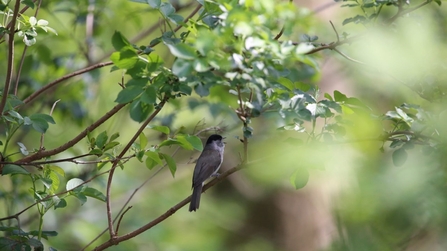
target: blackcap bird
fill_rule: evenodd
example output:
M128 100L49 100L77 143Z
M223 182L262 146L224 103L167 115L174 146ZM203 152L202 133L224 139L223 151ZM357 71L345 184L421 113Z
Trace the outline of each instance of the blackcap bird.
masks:
M225 144L222 136L215 134L209 137L206 142L203 151L197 160L193 175L192 181L192 185L193 191L189 208L189 211L196 211L199 207L202 190L203 185L206 180L211 177L218 176L217 172L222 164Z

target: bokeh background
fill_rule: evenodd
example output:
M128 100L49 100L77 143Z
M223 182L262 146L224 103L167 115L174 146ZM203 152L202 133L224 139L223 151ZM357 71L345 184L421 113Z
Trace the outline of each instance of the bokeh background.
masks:
M371 115L351 118L354 124L346 134L347 141L330 144L306 143L307 135L301 132L276 130L283 124L273 116L265 115L253 121L254 134L249 143L249 162L246 167L204 193L199 211L191 214L186 207L150 230L109 250L260 250L308 251L322 250L446 250L447 203L445 158L442 147L446 139L445 91L446 75L446 9L433 3L403 17L391 26L353 24L341 25L344 19L358 14L358 9L340 6L346 2L320 1L294 1L301 21L294 26L294 35L283 39L298 41L301 34L317 35L322 43L336 41L336 35L328 21L332 21L338 33L366 34L355 42L341 46L339 50L360 63L349 60L334 51L319 51L317 58L321 71L315 73L308 81L319 86L321 97L336 90L359 99L371 109ZM73 71L108 59L113 50L111 39L113 32L120 31L135 44L147 44L161 34L159 13L132 1L76 0L72 1L43 1L39 15L58 31L58 36L39 34L39 42L28 49L19 92L29 93L52 81ZM167 168L149 170L137 160L127 161L124 170L118 169L113 181L112 200L113 214L117 212L138 188L129 205L133 206L125 215L120 227L120 234L129 232L152 220L189 195L194 162L200 152L180 150L175 157L178 169L174 179ZM51 126L45 137L46 148L51 149L70 139L108 110L121 89L122 72L105 67L76 77L59 85L30 104L37 111L48 112L55 101L61 99L53 113L56 124ZM222 172L239 165L243 145L240 141L241 124L234 112L238 101L223 87L215 87L207 98L196 95L169 103L153 123L192 134L205 128L220 127L227 143ZM404 103L418 104L431 113L437 133L430 136L439 139L439 152L428 153L419 144L408 150L408 158L402 166L394 165L389 144L376 139L384 132L392 129L392 124L380 120L379 116ZM45 217L44 230L57 230L59 235L44 243L60 250L80 250L107 227L106 207L103 202L90 198L83 206L74 198L68 198L68 207L49 212ZM29 181L20 176L3 176L0 182L0 218L16 212L32 203L27 190ZM96 130L120 133L120 139L129 139L139 127L124 110ZM98 173L95 165L60 164L70 178L88 179ZM196 7L195 1L172 0L171 4L185 17ZM57 156L61 158L83 154L89 148L86 140ZM23 132L16 140L37 148L40 134ZM36 212L31 210L23 216L22 225L24 229L34 229ZM155 48L168 66L175 59L163 44ZM148 129L144 132L150 142L158 142L165 136L156 131ZM297 177L305 179L309 172L308 184L297 190L290 181ZM2 200L14 188L17 202L12 208ZM106 176L94 180L89 186L105 191ZM0 67L6 69L6 46L0 46ZM107 233L90 246L87 251L108 239ZM203 139L215 131L211 130L199 136ZM17 43L17 51L23 50L23 44ZM424 1L410 1L415 6ZM383 14L392 17L392 10Z

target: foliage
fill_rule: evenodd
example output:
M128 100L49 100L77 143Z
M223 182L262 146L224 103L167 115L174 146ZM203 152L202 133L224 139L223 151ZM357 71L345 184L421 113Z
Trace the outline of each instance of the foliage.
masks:
M298 32L297 28L311 28L304 24L314 19L289 1L195 1L185 4L155 0L133 0L122 3L71 3L56 1L1 1L0 45L6 56L2 61L4 87L0 104L2 132L1 145L1 179L9 180L0 197L8 210L1 220L0 250L44 249L43 239L57 238L59 229L45 231L46 215L75 209L69 198L75 198L84 209L88 196L105 204L109 238L101 238L100 229L95 234L99 239L95 250L102 250L135 237L176 213L188 200L181 201L167 212L133 230L120 228L123 218L132 218L125 208L136 192L166 166L174 178L179 171L177 153L203 150L200 136L208 132L232 132L242 144L240 163L210 183L205 190L235 172L250 166L249 145L266 134L281 138L286 134L291 147L253 150L255 154L270 156L261 165L275 166L278 161L284 161L292 185L297 189L305 187L314 171L323 161L323 146L354 143L361 140L381 142L377 149L389 154L394 167L404 167L421 152L435 157L423 160L432 171L445 175L444 153L445 147L444 86L438 81L429 88L423 84L409 85L415 94L426 100L425 104L403 102L381 115L367 98L349 97L338 90L322 95L318 83L321 78L322 51L329 49L350 61L363 64L341 52L339 47L362 39L363 34L351 35L344 32L341 37L331 21L336 41L328 43L317 42L322 37ZM366 27L389 27L396 24L400 18L434 2L441 6L441 1L427 1L417 4L399 0L375 1L351 0L341 6L357 10L360 14L344 19L342 25L361 24ZM356 224L377 218L377 212L352 214L355 205L337 207L336 213L340 216L339 239L334 242L333 250L364 249L357 241L367 237L366 228L356 231ZM112 192L121 189L114 178L124 179L126 172L143 172L134 168L144 166L154 174L137 188L120 210L112 206ZM367 243L379 239L374 247L392 249L414 233L395 226L393 241L380 240L383 228L391 227L385 223L369 232L372 236ZM147 13L156 14L151 32L158 29L160 33L140 43L128 37L130 32L147 27ZM226 115L226 125L207 127L193 120L204 106L215 117ZM38 221L23 227L19 219L33 209L37 210ZM433 184L435 194L446 182L427 174L426 178ZM295 146L304 148L301 166L287 160L296 158ZM86 25L85 37L77 32L70 33L68 26ZM66 164L81 165L92 169L76 173ZM109 27L108 23L118 23L129 21L128 29ZM360 193L346 195L347 205L365 194ZM403 210L400 203L387 212L393 217ZM359 189L373 197L375 184ZM405 223L414 214L425 211L419 209L402 216ZM58 12L74 15L71 20L61 20ZM183 109L188 109L189 116L176 120ZM98 54L108 55L110 62L104 62ZM78 244L85 249L95 241ZM123 16L118 15L125 9L132 9ZM427 197L422 199L425 204L433 202ZM374 209L386 211L377 203ZM370 172L369 163L362 172ZM113 219L112 210L120 212ZM365 64L371 71L377 67ZM110 66L109 72L99 70ZM415 222L410 229L417 231ZM40 35L41 30L52 33ZM20 194L20 203L14 196ZM16 213L18 207L26 208ZM192 11L188 16L183 10Z

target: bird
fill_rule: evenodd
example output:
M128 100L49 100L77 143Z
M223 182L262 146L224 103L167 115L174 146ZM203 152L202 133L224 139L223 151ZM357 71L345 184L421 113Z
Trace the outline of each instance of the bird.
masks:
M192 187L193 191L189 208L189 212L195 211L199 208L201 195L204 182L209 178L218 176L218 171L223 161L223 157L225 145L225 142L221 141L224 139L221 135L215 134L208 137L203 150L196 163L193 174L192 183Z

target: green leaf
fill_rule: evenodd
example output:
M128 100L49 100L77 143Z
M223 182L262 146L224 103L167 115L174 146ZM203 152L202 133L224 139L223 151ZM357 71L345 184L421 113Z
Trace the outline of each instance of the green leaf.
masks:
M106 201L106 196L101 192L94 188L88 187L87 187L82 191L82 195L83 194L86 196L94 198L104 202Z
M81 185L81 188L83 185L80 184L84 183L85 182L81 179L77 178L73 178L68 181L66 185L66 189L67 191L72 190L76 188L77 188Z
M111 149L120 144L121 143L117 142L113 141L114 142L110 142L105 145L103 149L103 151L107 151Z
M194 87L195 92L202 97L208 96L210 93L209 87L211 86L207 85L205 85L200 83L195 86Z
M146 104L142 102L139 100L135 100L131 103L130 108L130 116L134 121L139 122L143 122L149 115L154 109L154 106L152 105Z
M127 46L123 48L120 51L112 53L110 57L111 61L115 64L114 65L121 69L130 69L134 67L135 65L139 60L138 56L134 48L130 47L131 46Z
M159 9L163 16L166 17L175 13L175 9L170 3L164 2L160 5L160 8Z
M181 145L181 141L180 143L177 139L169 139L162 141L159 145L160 148L164 146L177 145Z
M396 150L395 150L392 155L393 164L396 166L401 166L406 162L408 155L408 154L404 148L400 148Z
M103 149L103 148L105 145L108 139L107 133L108 132L104 131L102 132L97 136L95 144L96 144L96 145L99 149Z
M19 120L19 122L23 121L23 118L18 112L14 111L10 110L12 111L8 111L9 115L12 117L16 118L18 122Z
M110 137L109 142L111 142L118 138L120 135L119 133L115 133L111 136Z
M21 3L27 6L32 9L34 9L35 5L33 1L31 0L21 0Z
M80 202L82 206L87 200L87 198L84 194L80 193L73 192L72 195L75 196Z
M39 115L39 114L34 114L29 117L32 123L32 125L33 129L34 129L40 133L45 133L46 131L49 127L49 125L47 121L48 120L41 116L33 116L35 115ZM41 114L40 115L44 115L45 114ZM49 117L52 119L50 116Z
M51 181L50 191L51 193L55 193L59 187L60 183L60 180L58 174L55 172L50 172L49 177L49 178Z
M146 154L145 155L149 158L153 160L158 164L161 165L163 163L160 157L160 154L158 152L148 151L144 153Z
M150 158L146 158L145 162L145 166L150 170L152 170L157 164L154 160Z
M166 154L160 153L160 154L166 162L173 177L175 177L176 167L177 169L174 159L170 156Z
M149 63L147 65L147 71L150 73L154 72L160 69L160 68L164 63L161 57L155 53L150 53L152 54L148 55L148 59Z
M179 77L185 77L191 75L191 74L193 71L193 63L190 61L178 58L179 59L176 59L172 67L172 73Z
M293 185L295 189L300 189L304 187L308 182L309 178L309 173L307 169L303 168L299 168L294 172L290 178L290 181L292 185Z
M145 136L143 132L141 133L140 133L139 137L139 141L140 149L144 149L147 145L148 141L146 136Z
M67 203L65 199L60 199L60 201L56 204L54 205L54 209L61 208L65 208L67 205Z
M127 46L131 46L130 42L119 32L117 31L116 30L112 37L112 44L114 48L116 51L120 51L123 48Z
M176 139L184 149L189 150L193 150L194 148L190 142L186 139L186 135L178 135L177 134Z
M89 154L94 155L100 156L103 155L103 151L100 149L92 149L89 153Z
M155 9L159 9L161 5L161 0L146 0L149 5L153 8Z
M119 92L115 102L122 104L124 104L132 101L144 91L142 87L138 86L129 86Z
M348 99L346 95L336 90L334 92L334 98L336 102L342 102L347 100Z
M164 133L164 134L168 135L170 134L170 130L169 127L165 126L149 126L146 128L148 128Z
M6 175L11 174L11 175L18 174L31 174L28 171L20 166L13 164L7 164L3 167L2 174L2 175Z
M29 152L24 144L20 142L17 142L18 146L19 144L19 149L22 154L26 156L30 153Z
M188 142L193 146L193 148L201 152L202 150L203 152L203 146L202 142L199 137L196 136L186 135L186 137L185 137Z
M53 237L58 235L59 234L55 231L41 231L41 234L43 238L48 239L48 237ZM39 235L39 231L35 230L29 232L29 235L37 236Z
M175 24L178 25L182 24L182 23L184 20L183 16L176 14L169 14L171 15L167 16L168 19Z
M152 86L147 86L140 99L141 102L152 105L156 103L156 91L154 87Z
M53 172L54 172L63 177L65 177L65 172L62 168L58 166L53 165L48 168Z
M179 58L187 60L192 60L196 58L196 54L194 49L190 46L186 44L182 43L173 45L169 44L166 44L173 55Z

